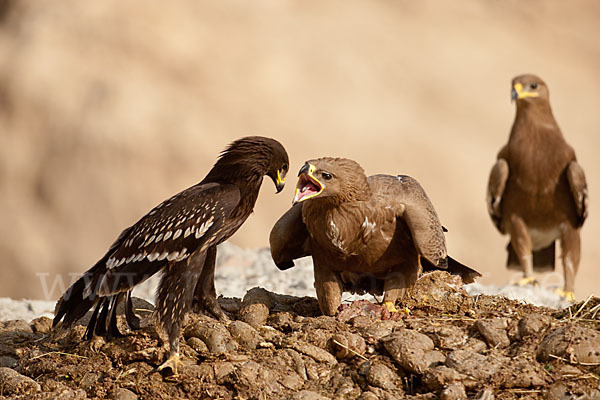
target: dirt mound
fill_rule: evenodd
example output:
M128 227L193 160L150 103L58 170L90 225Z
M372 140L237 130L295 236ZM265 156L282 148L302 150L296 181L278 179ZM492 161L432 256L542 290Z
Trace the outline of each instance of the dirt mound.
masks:
M527 305L495 296L468 297L452 276L440 271L419 281L407 305L411 310L392 313L364 300L344 305L337 317L320 316L316 298L278 295L259 288L250 289L243 300L223 298L219 301L233 321L225 325L203 315L190 314L180 342L185 364L177 376L162 375L155 369L165 358L164 342L152 325L107 343L101 338L82 343L83 326L76 326L60 339L50 332L50 319L41 316L30 324L20 321L5 322L0 327L0 397L36 399L134 398L309 399L390 399L402 397L455 399L474 398L567 398L571 396L600 396L600 299L594 298L561 311Z

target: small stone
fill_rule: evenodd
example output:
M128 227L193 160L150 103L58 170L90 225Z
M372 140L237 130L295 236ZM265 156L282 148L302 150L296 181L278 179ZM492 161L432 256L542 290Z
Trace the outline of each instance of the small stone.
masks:
M496 318L492 319L478 320L475 324L475 326L491 348L503 348L510 345L510 340L507 334L507 322L505 319Z
M540 344L537 356L540 361L551 361L558 358L577 363L600 363L600 332L592 329L583 327L576 325L569 325L555 329L544 338Z
M369 362L365 362L368 364L368 368L366 376L367 381L372 385L383 389L390 390L394 390L398 388L399 376L388 367L382 363L376 362L371 363Z
M433 341L427 336L413 330L407 329L399 329L394 333L382 339L386 349L397 363L406 371L418 374L422 374L430 365L426 353L430 352L434 347Z
M13 368L17 365L17 359L7 356L0 356L0 367L4 367Z
M336 365L337 361L335 357L325 350L309 343L293 339L289 339L286 341L286 345L291 348L310 357L319 362L327 363L331 366Z
M228 325L228 329L234 340L236 340L241 346L247 350L253 350L264 340L257 331L250 325L242 321L235 321Z
M464 385L460 383L454 383L447 386L440 394L440 400L466 400L467 397Z
M366 349L366 344L364 340L361 336L348 332L341 332L343 333L334 334L330 340L330 346L336 357L336 358L341 359L351 358L365 353Z
M189 325L184 332L184 337L196 337L202 340L206 345L209 351L214 354L221 354L236 350L238 346L231 336L229 332L222 324L213 322L203 322L205 323Z
M454 369L443 365L441 365L432 368L426 371L423 377L423 382L428 389L432 390L439 390L455 382L459 382L466 377Z
M24 320L11 320L7 321L1 322L2 326L0 330L1 331L15 331L33 333L33 331L29 323L28 323Z
M224 379L225 378L234 372L235 370L234 364L230 362L220 362L222 363L217 363L213 365L214 371L214 376L218 383L223 383Z
M139 398L136 394L129 390L125 388L117 388L111 393L111 397L109 397L113 400L136 400Z
M462 374L466 375L470 378L464 380L463 382L467 388L473 388L481 382L486 380L493 375L498 372L503 363L508 362L508 358L498 355L485 356L481 354L470 351L460 350L456 350L449 354L446 360L446 365Z
M245 322L256 328L257 328L265 324L268 318L270 309L274 307L275 303L272 293L262 288L255 287L249 290L244 297L238 317L240 320Z
M321 395L315 392L307 390L302 390L302 391L295 393L292 398L294 400L327 400L330 398Z
M32 320L30 326L33 332L36 333L49 333L52 329L52 319L51 319L47 317L43 316Z
M4 367L0 367L0 387L3 395L13 395L30 394L41 391L40 385L32 379L26 376L22 375L10 368Z
M203 354L201 353L206 353L208 352L208 348L204 342L200 338L196 337L191 337L187 339L187 344L194 350L198 353Z
M529 336L538 334L544 330L549 326L551 321L549 317L545 315L539 314L529 314L520 320L518 324L518 330L520 338L524 338Z

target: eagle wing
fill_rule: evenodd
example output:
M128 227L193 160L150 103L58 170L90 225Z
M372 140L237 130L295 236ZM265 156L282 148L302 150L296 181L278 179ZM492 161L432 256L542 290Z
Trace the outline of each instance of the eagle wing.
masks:
M567 168L567 176L570 188L577 214L577 227L582 226L588 214L588 193L586 180L584 172L581 166L575 161L571 161Z
M369 184L375 194L384 200L385 207L391 207L396 213L396 217L404 220L409 228L418 253L437 268L446 268L447 264L446 258L447 254L445 239L443 229L432 203L419 183L410 176L400 175L396 177L387 175L376 175L369 178Z
M490 173L487 192L487 198L486 200L489 214L494 223L499 230L501 229L502 213L501 204L503 195L509 175L509 169L508 162L503 158L499 158L493 167Z
M269 239L271 254L276 266L281 270L285 270L293 267L295 259L311 255L308 248L309 238L309 233L302 219L302 204L296 204L280 217L271 230Z
M87 293L96 290L99 297L129 290L166 266L168 262L179 262L185 260L198 250L202 251L212 245L221 242L230 230L225 226L228 218L240 200L240 192L236 186L211 183L196 185L178 194L158 205L131 227L125 230L111 248L105 264L106 271L97 288L89 287Z

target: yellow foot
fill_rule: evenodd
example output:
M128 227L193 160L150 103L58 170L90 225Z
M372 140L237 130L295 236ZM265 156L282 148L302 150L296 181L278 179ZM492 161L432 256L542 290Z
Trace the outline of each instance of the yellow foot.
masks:
M557 294L564 300L571 302L575 302L576 301L574 292L569 291L565 291L561 289L556 289L555 292Z
M515 284L522 287L525 287L530 285L535 286L539 286L538 282L537 281L534 277L523 277L512 284Z
M177 375L177 368L179 365L183 366L183 364L181 360L180 359L179 355L175 354L167 359L164 363L157 368L158 371L162 371L163 369L170 368L174 375Z
M393 302L387 301L389 302L385 302L380 306L383 308L387 310L392 313L401 313L410 314L410 310L407 308L406 307L402 309L398 310Z

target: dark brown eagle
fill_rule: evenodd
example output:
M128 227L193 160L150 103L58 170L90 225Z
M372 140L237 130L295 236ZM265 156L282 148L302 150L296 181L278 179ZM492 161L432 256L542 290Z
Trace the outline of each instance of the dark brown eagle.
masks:
M225 149L206 177L199 183L175 195L154 208L131 227L125 229L101 259L65 292L57 304L53 325L70 326L95 305L85 336L89 340L94 334L111 337L120 335L116 323L116 306L127 295L127 321L132 328L139 328L139 319L134 315L131 304L130 292L133 287L158 272L164 272L157 291L156 310L158 319L168 335L170 348L169 359L158 368L170 367L175 373L179 362L178 340L182 322L193 301L220 319L227 319L217 302L214 284L214 274L217 246L233 235L251 214L264 176L270 176L279 192L283 189L289 163L286 151L280 143L270 138L254 136L236 140Z
M384 306L393 311L395 303L416 280L421 271L440 269L462 275L464 282L472 282L480 274L447 256L444 232L435 210L423 189L416 180L408 176L375 175L367 177L358 163L344 158L322 158L309 161L300 170L294 205L277 221L270 234L271 255L279 269L293 268L294 259L309 255L313 257L315 286L321 311L327 315L334 315L341 303L342 292L384 294Z
M580 260L580 229L586 219L588 206L587 184L583 170L577 162L574 150L565 140L555 120L550 106L548 86L538 77L533 75L521 75L512 80L512 99L516 101L516 115L508 142L500 151L490 174L487 195L488 211L494 223L501 233L510 235L510 241L507 247L508 253L507 268L523 270L524 278L518 282L522 285L534 283L533 270L553 270L555 266L555 242L560 238L564 273L564 289L558 292L567 299L574 300L574 281Z

